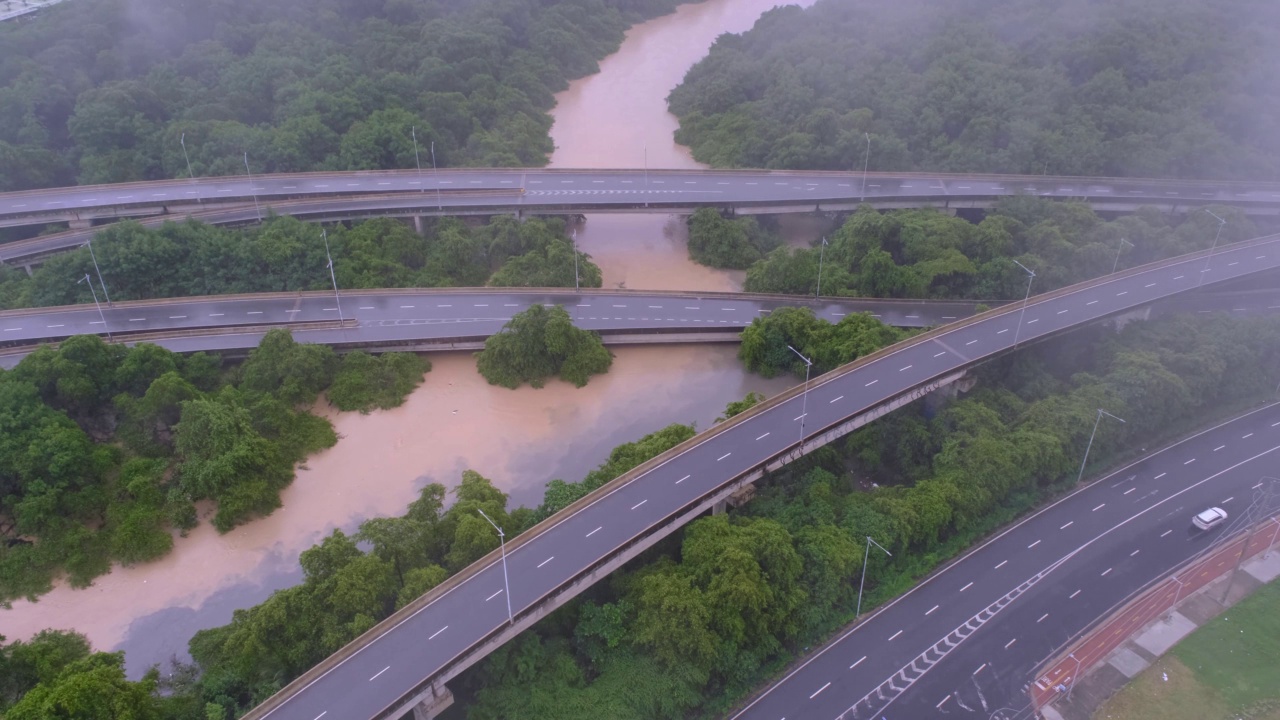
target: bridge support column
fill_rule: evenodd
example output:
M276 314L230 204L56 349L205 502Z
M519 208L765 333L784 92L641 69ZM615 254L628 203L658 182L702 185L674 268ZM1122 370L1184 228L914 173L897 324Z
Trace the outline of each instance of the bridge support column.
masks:
M430 688L430 695L424 698L413 707L413 720L435 720L439 714L452 705L454 700L452 693L443 683L437 683Z
M754 483L747 483L733 492L731 495L717 502L712 505L712 515L720 515L726 512L729 507L737 508L754 498L756 490Z
M92 225L91 219L72 218L68 220L70 229L77 230L89 229Z
M415 231L420 235L425 234L423 216L419 215L415 215L413 219Z
M33 268L31 264L26 264L22 266L25 271L29 277L33 277Z
M1135 321L1144 321L1149 319L1151 314L1151 304L1143 307L1118 315L1113 318L1115 329L1118 332L1124 328L1128 323Z

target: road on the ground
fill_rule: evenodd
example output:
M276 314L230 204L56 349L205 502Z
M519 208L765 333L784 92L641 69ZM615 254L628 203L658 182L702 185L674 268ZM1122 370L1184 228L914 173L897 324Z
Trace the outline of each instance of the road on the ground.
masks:
M1036 667L1134 592L1176 567L1217 539L1224 528L1202 533L1191 526L1191 516L1213 505L1238 515L1253 502L1255 491L1280 462L1280 405L1271 405L1181 441L1109 475L1013 526L880 610L811 657L733 717L737 720L825 719L910 720L931 717L966 717L999 720L1030 717L1027 691Z

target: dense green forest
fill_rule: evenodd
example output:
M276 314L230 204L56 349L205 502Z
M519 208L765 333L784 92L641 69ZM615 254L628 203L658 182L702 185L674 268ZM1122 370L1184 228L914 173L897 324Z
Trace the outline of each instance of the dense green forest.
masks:
M607 372L612 363L612 356L604 346L598 334L575 327L567 311L562 306L546 307L537 303L528 309L514 315L500 331L487 339L483 350L477 354L477 368L490 384L515 389L526 382L535 388L542 388L546 379L555 376L578 387L586 386L591 375Z
M867 161L871 170L1276 179L1280 171L1280 57L1274 39L1280 35L1280 6L1271 0L971 0L868 3L820 0L810 8L784 7L766 13L753 29L740 35L724 34L667 99L681 122L676 140L691 147L696 160L716 166L861 170Z
M878 212L866 205L852 215L828 238L829 245L825 248L777 248L748 269L745 284L746 291L814 295L821 261L821 293L832 296L915 298L1021 299L1026 291L1028 275L1010 260L1015 259L1036 273L1032 293L1037 294L1107 274L1112 271L1212 247L1220 225L1209 212L1197 211L1175 219L1150 207L1108 222L1097 216L1086 204L1054 201L1031 197L1007 197L978 224L931 209ZM1256 237L1258 233L1252 222L1235 208L1213 206L1210 211L1225 219L1218 245Z
M581 287L601 287L601 272L588 255L575 250L560 218L518 220L510 216L495 216L488 224L473 226L449 217L428 221L423 235L398 220L383 218L328 229L329 251L333 257L337 284L342 290L409 287L496 286L519 287L574 287L574 252L578 252ZM127 221L111 225L97 234L92 248L113 301L242 293L332 289L321 228L290 217L271 217L258 227L235 229L214 227L192 220L149 228ZM89 288L78 280L96 272L90 250L84 247L51 257L29 277L22 270L0 265L0 309L64 305L94 302Z
M981 366L977 390L940 406L922 400L856 432L761 482L755 500L728 514L701 519L538 624L455 681L455 692L468 720L507 720L615 718L619 720L717 716L809 645L817 643L852 617L863 559L862 536L871 534L895 554L871 558L866 606L885 602L984 534L1072 484L1099 404L1130 420L1097 435L1090 459L1100 469L1130 447L1151 443L1259 397L1269 396L1280 376L1280 321L1181 316L1128 326L1119 335L1104 327L1090 328Z
M782 243L775 229L753 216L730 219L714 208L700 208L687 219L689 255L695 262L712 267L726 269L746 269L759 260L767 253Z
M978 386L963 397L938 404L923 399L759 482L756 500L728 514L699 519L490 656L452 683L461 705L453 711L472 719L678 718L721 713L774 670L851 619L863 554L857 538L870 534L894 552L893 559L875 557L868 568L867 607L886 601L987 532L1071 485L1099 404L1130 421L1098 435L1090 457L1100 469L1133 445L1154 443L1271 393L1280 376L1280 320L1185 316L1129 324L1119 333L1097 325L978 367ZM578 483L550 482L540 508L507 510L507 497L479 474L466 471L447 510L444 486L429 484L402 517L369 519L352 535L337 531L301 556L305 580L252 608L237 611L231 624L198 633L190 644L195 663L169 676L126 682L113 655L91 655L82 638L54 632L0 650L0 711L26 693L8 717L39 717L39 702L91 693L137 710L137 717L182 720L227 719L246 709L383 617L497 546L496 535L475 510L482 509L511 534L521 532L601 484L693 435L693 427L675 425L613 450L607 462ZM726 409L730 416L757 399L749 398Z
M37 187L187 177L187 157L195 176L243 174L246 151L252 173L415 167L415 134L421 162L446 166L542 165L553 146L548 135L553 93L567 87L567 80L595 72L598 60L617 48L631 23L673 10L675 0L336 0L261 2L254 0L99 0L50 7L28 22L0 24L0 192Z
M53 579L63 572L77 588L109 570L112 561L129 564L157 559L171 550L174 530L185 532L197 524L196 501L214 501L213 526L224 532L253 517L269 513L280 506L279 492L293 480L295 464L312 452L332 445L337 439L328 421L306 411L323 390L330 389L329 401L345 411L397 406L431 367L418 356L391 353L376 358L356 352L339 359L330 347L296 344L286 330L272 330L241 366L223 370L220 357L199 353L185 357L154 345L107 345L97 336L75 336L55 348L42 346L9 371L0 371L0 605L17 597L33 597L48 590Z

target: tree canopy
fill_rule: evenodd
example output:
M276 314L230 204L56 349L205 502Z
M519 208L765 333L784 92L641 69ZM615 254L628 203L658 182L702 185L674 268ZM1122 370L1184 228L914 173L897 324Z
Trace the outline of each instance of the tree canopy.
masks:
M586 385L591 375L607 372L612 363L612 357L596 333L575 328L567 312L560 305L549 308L534 304L528 309L513 316L500 331L486 340L484 350L477 354L477 369L492 384L514 389L525 383L539 389L549 377L556 376L579 387Z
M900 210L881 213L866 205L848 217L829 239L829 248L777 248L748 269L745 282L746 291L809 295L815 294L821 255L822 295L862 297L921 298L1021 299L1027 288L1027 276L1014 260L1036 272L1032 293L1041 293L1129 267L1211 247L1219 228L1213 213L1227 220L1218 243L1237 242L1258 235L1253 223L1236 208L1214 206L1195 210L1175 220L1150 207L1108 222L1084 204L1013 196L1002 201L977 224L932 209Z
M0 192L48 186L246 173L245 152L252 173L416 167L542 165L553 148L548 134L553 96L572 79L596 71L596 61L617 48L629 24L673 10L674 0L478 0L462 3L404 0L303 2L106 0L89 4L47 8L30 20L0 26Z
M767 12L748 33L723 35L667 98L680 123L676 140L691 147L696 160L716 166L800 169L871 170L1167 177L1274 178L1280 165L1280 81L1273 69L1279 59L1272 38L1280 34L1280 8L1268 0L1242 0L1225 5L1207 0L963 0L943 3L921 0L866 5L822 0L805 10L791 5Z
M340 361L329 347L297 344L285 330L273 330L239 367L222 373L219 358L198 353L185 357L153 345L108 345L96 336L75 336L54 349L45 345L21 361L13 370L0 372L0 602L43 594L57 575L64 572L74 586L87 585L115 561L127 564L153 561L172 548L174 531L185 532L196 523L195 501L212 500L217 504L212 522L221 532L280 507L279 492L293 480L295 463L338 439L328 421L306 410L326 388L336 393L331 401L342 409L363 410L399 405L431 366L417 356L391 353L374 358L359 352Z
M236 229L215 227L192 220L149 228L128 220L104 228L94 240L97 268L87 247L51 257L35 269L32 276L0 266L0 309L62 305L94 302L89 286L75 281L99 269L114 301L242 293L332 289L321 227L289 217L270 217L259 227ZM381 218L326 230L337 283L341 289L474 286L574 287L574 253L561 218L538 218L520 221L510 216L498 216L478 228L451 218L428 221L422 235L400 220ZM577 252L581 287L601 287L601 272L586 253Z

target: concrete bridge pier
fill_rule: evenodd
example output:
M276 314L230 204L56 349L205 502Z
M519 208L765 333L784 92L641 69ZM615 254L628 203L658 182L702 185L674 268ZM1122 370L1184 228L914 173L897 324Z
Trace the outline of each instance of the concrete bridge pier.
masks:
M89 229L92 225L92 220L76 217L68 218L69 228L72 230L84 230Z
M424 220L422 215L413 215L413 221L415 230L420 236L425 234L424 224Z
M434 720L442 712L453 704L454 698L451 692L441 681L428 688L427 693L413 708L413 720Z
M1133 321L1144 321L1150 318L1152 306L1148 305L1114 316L1112 321L1117 332L1121 331L1127 324Z

